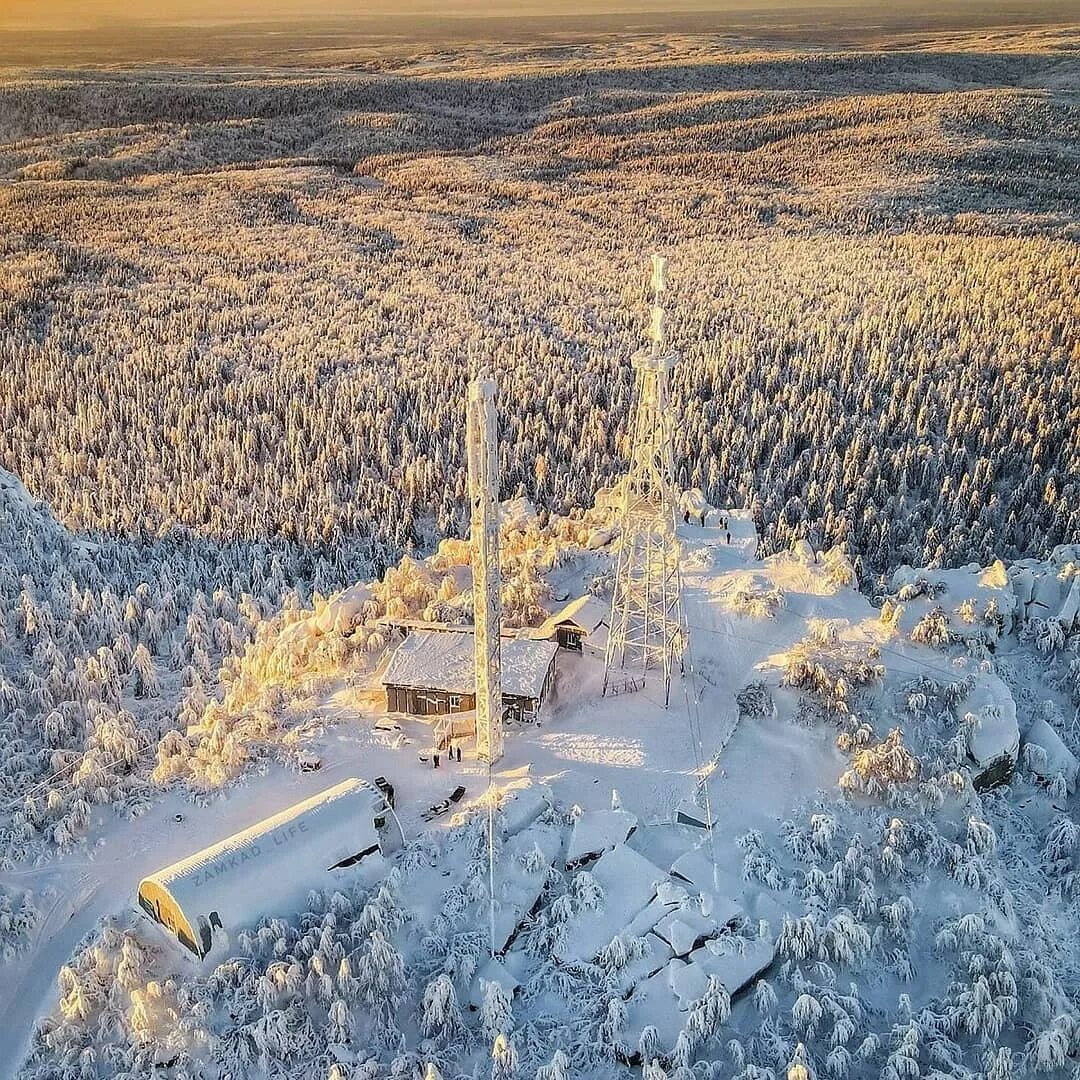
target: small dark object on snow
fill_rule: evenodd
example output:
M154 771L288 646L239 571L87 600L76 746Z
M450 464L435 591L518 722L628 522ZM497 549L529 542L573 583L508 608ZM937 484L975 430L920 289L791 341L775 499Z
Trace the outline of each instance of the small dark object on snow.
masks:
M392 808L395 806L395 789L385 776L381 775L375 778L373 782L375 787L382 793L388 805Z
M464 786L459 785L451 794L447 799L435 804L421 814L423 821L430 821L439 816L449 811L452 805L458 802L464 797L466 790Z
M174 815L174 820L177 824L183 822L184 818L183 813L178 813Z

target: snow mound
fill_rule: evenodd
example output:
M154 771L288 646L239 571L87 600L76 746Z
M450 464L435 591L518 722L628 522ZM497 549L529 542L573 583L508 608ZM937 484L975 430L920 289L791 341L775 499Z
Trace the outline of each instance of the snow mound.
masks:
M520 497L502 502L499 507L499 520L500 528L505 531L525 531L537 520L537 512L534 504L528 498Z
M1068 792L1075 793L1080 765L1076 757L1065 744L1057 733L1044 718L1040 717L1033 721L1022 742L1025 748L1032 747L1038 752L1026 754L1028 765L1037 776L1049 781L1059 776L1064 778Z
M589 534L585 545L588 550L598 550L610 544L616 535L618 530L613 526L594 528Z
M986 767L1005 755L1014 763L1018 754L1020 738L1015 701L1010 690L997 675L980 673L974 677L974 687L958 705L958 713L968 724L968 752L979 767Z
M331 597L312 620L314 627L320 634L347 634L362 620L365 606L372 598L372 590L369 584L356 584Z
M700 488L692 488L681 493L679 500L679 512L688 512L693 515L707 515L713 508Z
M637 817L625 810L584 811L575 821L566 857L566 866L570 868L596 857L626 840L637 826Z

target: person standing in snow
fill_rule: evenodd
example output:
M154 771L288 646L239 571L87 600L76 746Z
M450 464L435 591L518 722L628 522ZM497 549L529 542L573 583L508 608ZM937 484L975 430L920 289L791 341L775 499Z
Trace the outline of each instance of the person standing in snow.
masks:
M731 535L730 531L726 531L726 541L729 546L731 542Z
M440 766L440 755L437 750L433 752L433 768L437 770Z

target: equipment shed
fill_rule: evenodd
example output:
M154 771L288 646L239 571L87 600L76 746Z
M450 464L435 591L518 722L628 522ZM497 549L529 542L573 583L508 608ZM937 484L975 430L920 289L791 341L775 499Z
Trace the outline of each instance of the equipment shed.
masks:
M221 928L230 933L267 915L291 915L310 889L330 885L328 872L347 866L380 849L374 816L384 803L366 782L353 777L190 856L143 879L138 889L138 907L200 959L210 951L213 929Z
M527 631L528 636L540 640L554 640L560 648L576 652L583 652L583 641L590 638L592 644L602 646L606 643L606 633L610 612L609 605L594 596L587 594L573 599L561 609L553 613L540 626Z

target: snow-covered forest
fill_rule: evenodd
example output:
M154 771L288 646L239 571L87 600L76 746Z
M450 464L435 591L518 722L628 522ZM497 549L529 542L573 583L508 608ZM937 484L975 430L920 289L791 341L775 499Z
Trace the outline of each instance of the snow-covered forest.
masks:
M658 246L671 258L671 337L686 357L677 379L679 477L714 501L754 505L767 552L806 534L822 545L851 540L865 577L901 562L946 566L995 555L1042 554L1077 533L1077 278L1076 60L1065 33L1004 36L991 57L961 39L937 49L870 54L743 52L678 41L652 55L601 47L557 61L512 53L416 72L235 75L101 72L9 77L0 90L0 314L0 461L73 527L155 535L177 526L217 539L273 538L294 581L306 575L288 541L302 539L335 584L348 584L360 548L384 564L463 527L462 393L471 357L493 364L503 387L503 487L556 509L585 504L623 468L631 350L639 345L646 253Z
M0 1077L303 1080L616 1080L760 1080L1075 1079L1080 1073L1080 830L1076 792L1080 751L1080 178L1079 38L1068 29L943 37L917 49L793 51L696 36L651 43L439 52L366 70L9 72L0 85ZM472 612L463 429L465 381L475 364L490 364L499 382L503 607L509 626L534 627L575 591L610 601L613 540L610 488L625 468L632 352L642 345L648 252L669 256L678 482L725 522L683 532L692 671L666 712L648 695L600 699L596 654L564 662L544 725L510 733L497 815L499 963L489 964L486 808L476 770L461 812L426 828L418 810L446 794L440 774L418 764L415 728L378 725L377 674L391 647L385 619L467 624ZM403 852L310 895L306 911L244 927L203 967L186 964L132 907L137 877L323 785L299 769L316 751L324 768L392 776L409 836ZM705 784L717 823L711 843L670 819Z

